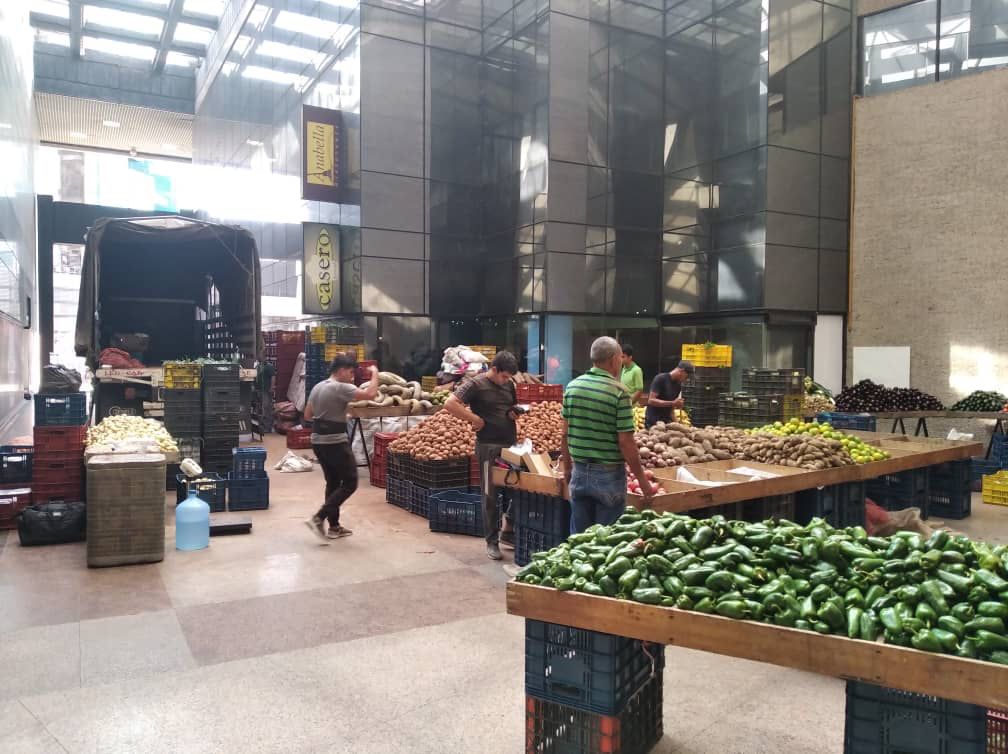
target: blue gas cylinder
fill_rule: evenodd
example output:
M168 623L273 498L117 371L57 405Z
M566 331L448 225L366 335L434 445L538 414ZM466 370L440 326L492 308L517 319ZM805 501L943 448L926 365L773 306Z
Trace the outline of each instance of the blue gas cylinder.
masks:
M176 546L178 550L189 551L203 549L209 546L209 524L210 508L208 504L198 496L195 489L190 489L187 498L177 505L175 513L176 533Z

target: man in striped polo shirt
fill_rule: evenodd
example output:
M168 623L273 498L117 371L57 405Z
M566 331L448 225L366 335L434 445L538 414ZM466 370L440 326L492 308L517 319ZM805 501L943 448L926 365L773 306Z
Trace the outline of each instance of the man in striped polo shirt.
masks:
M622 364L622 351L617 341L609 337L600 337L593 342L590 351L593 367L586 373L570 382L565 389L562 412L564 427L561 455L571 498L571 531L576 534L597 523L607 525L616 521L625 508L627 489L626 464L638 478L645 501L649 503L654 494L642 468L634 436L634 425L630 394L618 379Z

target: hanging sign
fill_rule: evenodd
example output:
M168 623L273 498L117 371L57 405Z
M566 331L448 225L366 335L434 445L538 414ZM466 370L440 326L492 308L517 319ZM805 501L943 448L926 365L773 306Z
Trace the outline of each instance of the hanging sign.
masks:
M303 237L302 310L304 314L332 315L340 312L340 275L339 226L315 223L302 223Z
M340 181L341 111L302 105L302 199L339 203L340 199Z

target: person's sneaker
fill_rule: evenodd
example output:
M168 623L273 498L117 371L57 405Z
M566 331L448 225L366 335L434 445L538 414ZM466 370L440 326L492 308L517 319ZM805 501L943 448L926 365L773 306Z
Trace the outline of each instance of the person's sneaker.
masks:
M314 516L305 522L305 524L312 532L316 536L326 544L327 540L322 519Z
M488 558L493 560L498 561L502 560L502 556L499 548L496 543L488 543L486 549Z
M336 539L349 536L353 534L353 531L341 526L331 527L325 536L329 539Z
M501 531L499 537L499 545L507 549L515 550L514 531Z

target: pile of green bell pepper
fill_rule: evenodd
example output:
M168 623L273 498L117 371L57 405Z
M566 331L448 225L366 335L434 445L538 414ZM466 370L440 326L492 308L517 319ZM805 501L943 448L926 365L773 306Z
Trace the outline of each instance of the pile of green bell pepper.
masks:
M549 551L537 553L515 578L520 582L736 618L819 632L1008 664L1008 546L992 546L940 531L926 539L915 533L899 532L890 537L870 537L861 526L837 530L819 518L804 526L785 520L754 523L727 520L720 516L699 520L682 515L629 508L613 526L593 526Z

